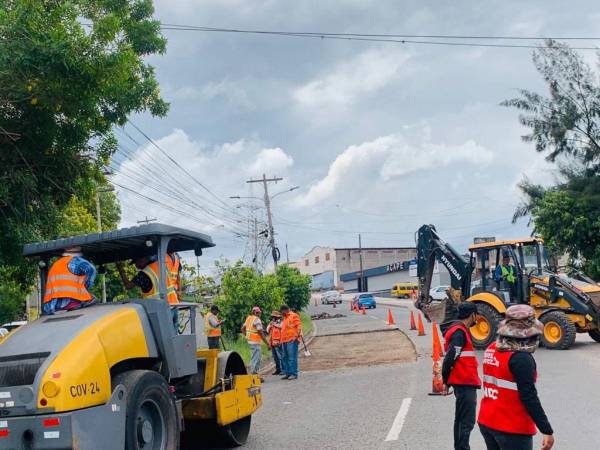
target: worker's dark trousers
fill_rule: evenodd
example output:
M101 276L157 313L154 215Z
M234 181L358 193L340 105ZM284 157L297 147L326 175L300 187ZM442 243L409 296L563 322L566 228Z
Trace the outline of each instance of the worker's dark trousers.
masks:
M470 450L469 440L471 432L475 425L477 400L476 387L466 386L453 386L456 402L454 428L454 450Z
M207 337L208 344L208 348L211 349L220 349L220 337L209 337L211 336Z
M486 444L487 450L533 450L533 441L532 436L528 435L514 434L497 431L483 425L479 424L480 430Z

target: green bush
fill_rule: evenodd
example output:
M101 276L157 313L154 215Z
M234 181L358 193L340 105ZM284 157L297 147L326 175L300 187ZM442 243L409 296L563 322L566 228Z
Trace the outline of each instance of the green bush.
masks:
M277 280L279 285L283 291L285 303L293 310L298 312L303 310L310 303L310 286L311 280L310 276L301 274L298 270L287 265L284 264L277 267L276 274Z
M243 267L240 261L232 267L225 270L222 280L222 294L215 298L215 303L220 309L220 316L226 320L222 327L224 334L230 339L234 340L253 306L259 306L262 310L262 319L264 324L268 323L271 311L280 307L284 299L283 290L280 286L276 275L261 275L249 267Z
M22 320L25 316L25 303L26 293L20 286L20 285L11 279L11 275L5 270L0 269L0 325L17 320Z

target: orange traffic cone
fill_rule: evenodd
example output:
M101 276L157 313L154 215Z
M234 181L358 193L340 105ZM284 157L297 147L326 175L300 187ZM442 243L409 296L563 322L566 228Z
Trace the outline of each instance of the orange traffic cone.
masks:
M354 306L354 311L358 313L359 311L358 304L357 302Z
M432 324L432 329L433 349L435 354L436 350L440 357L444 356L444 353L439 334L438 329L437 323L434 321Z
M426 335L423 323L421 314L419 312L418 317L418 336L424 336Z
M416 325L413 311L411 309L410 314L410 330L415 330L417 329Z
M388 308L387 324L388 326L395 325L395 322L392 315L391 311L392 310Z
M433 327L435 331L433 333L433 348L432 357L433 361L432 374L433 375L432 382L432 392L428 395L442 395L443 391L443 383L441 361L441 344L439 340L439 336L437 332L437 326L434 321Z
M364 304L362 307L362 314L365 315L366 315L366 312Z

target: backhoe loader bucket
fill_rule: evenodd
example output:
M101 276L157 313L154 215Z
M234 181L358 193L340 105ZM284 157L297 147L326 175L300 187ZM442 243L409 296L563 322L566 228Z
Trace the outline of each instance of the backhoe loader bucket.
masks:
M439 301L433 301L425 305L420 308L429 322L444 323L455 318L456 312L456 307L454 301L447 299Z

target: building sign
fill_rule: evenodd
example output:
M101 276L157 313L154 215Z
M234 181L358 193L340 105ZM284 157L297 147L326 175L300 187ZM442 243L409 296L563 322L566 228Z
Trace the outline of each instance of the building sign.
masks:
M406 270L408 270L412 261L405 261L403 262L395 262L388 265L387 266L386 272L388 273Z

